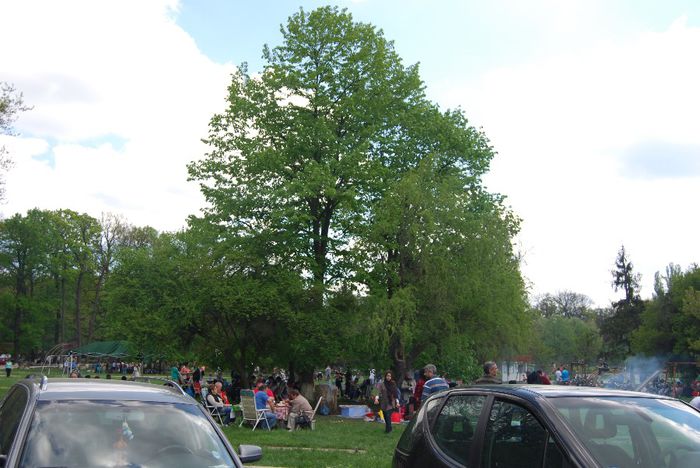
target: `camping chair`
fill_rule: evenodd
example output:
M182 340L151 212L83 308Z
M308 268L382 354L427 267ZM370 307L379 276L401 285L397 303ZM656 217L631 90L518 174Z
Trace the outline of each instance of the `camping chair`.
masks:
M315 415L317 411L320 406L323 396L320 396L318 400L316 405L311 414L307 414L308 418L307 422L297 422L296 428L299 429L308 428L314 431L315 427Z
M241 390L241 400L240 405L242 413L242 419L239 428L247 421L254 423L253 427L253 431L255 430L258 424L263 420L269 431L271 429L265 415L265 409L258 410L255 405L254 391L250 390Z
M206 398L206 396L202 401L205 407L208 411L212 418L216 421L218 420L219 424L223 426L223 421L221 413L219 412L217 407L210 405Z

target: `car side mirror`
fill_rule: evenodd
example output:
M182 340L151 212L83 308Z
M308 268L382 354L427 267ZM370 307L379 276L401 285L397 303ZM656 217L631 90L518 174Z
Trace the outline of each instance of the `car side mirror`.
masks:
M242 463L246 463L253 462L257 461L261 459L263 455L261 447L253 445L239 445L239 457Z

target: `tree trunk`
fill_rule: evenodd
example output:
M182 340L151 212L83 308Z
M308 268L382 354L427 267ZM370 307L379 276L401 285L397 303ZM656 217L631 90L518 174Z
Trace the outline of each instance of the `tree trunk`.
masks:
M300 393L306 397L310 403L314 398L314 385L315 387L314 379L314 375L313 371L302 371L300 374L301 380Z
M96 326L97 316L99 312L100 308L100 301L101 287L104 280L105 275L101 274L96 283L95 288L95 294L94 301L91 313L89 320L88 333L88 342L91 342L93 338Z
M17 271L17 275L15 289L15 311L13 323L13 351L15 358L19 355L20 349L21 333L23 314L23 309L24 305L23 303L26 299L25 271L21 261ZM18 255L18 259L22 257Z
M77 347L80 347L82 345L81 338L81 304L82 284L84 273L83 271L80 271L76 283L76 298L75 311L76 335Z
M400 387L405 379L407 368L406 363L405 352L403 346L398 339L393 339L390 345L390 349L389 350L392 357L392 368L394 375L394 379L398 387Z
M65 341L65 320L66 298L66 280L64 275L61 279L60 304L60 308L59 312L60 316L59 324L60 330L60 337L59 342L62 343Z
M334 384L330 384L324 383L316 386L314 394L314 401L308 400L315 408L315 405L318 400L318 398L322 396L325 403L329 408L331 414L339 414L338 397L338 393L337 388Z

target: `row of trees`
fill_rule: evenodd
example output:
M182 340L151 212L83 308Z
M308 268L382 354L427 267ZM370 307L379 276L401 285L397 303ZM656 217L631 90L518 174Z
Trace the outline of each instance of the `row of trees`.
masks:
M697 337L700 329L700 267L692 265L684 272L678 265L670 264L664 274L656 273L654 293L651 299L642 300L640 296L640 275L634 272L633 265L623 246L618 253L612 273L612 287L623 294L620 300L613 302L609 308L597 309L592 307L592 301L584 295L569 291L543 295L534 301L534 339L529 348L538 363L563 362L581 362L594 363L600 359L612 362L621 361L632 355L658 356L662 357L674 355L694 359L700 354L700 341Z
M126 338L145 348L171 354L190 352L244 371L251 362L285 364L308 379L314 367L333 362L376 362L402 372L428 359L461 374L478 368L475 361L520 348L529 319L524 287L511 241L520 225L498 194L486 192L481 182L494 153L484 133L470 126L462 110L442 111L426 98L417 67L404 65L383 33L370 25L355 22L347 12L328 7L293 15L282 29L282 45L262 51L266 63L260 75L251 75L244 64L231 78L226 111L211 118L207 154L189 165L190 179L199 182L208 204L201 217L191 216L186 231L161 234L147 228L133 228L111 216L100 221L66 210L47 212L36 210L4 221L0 224L5 337L11 337L16 351L39 349L54 341Z

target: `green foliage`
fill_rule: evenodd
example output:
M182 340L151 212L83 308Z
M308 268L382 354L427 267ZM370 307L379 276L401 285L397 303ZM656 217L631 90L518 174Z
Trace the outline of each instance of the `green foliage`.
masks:
M553 316L555 317L541 317L537 319L533 341L540 343L534 354L535 362L541 363L560 362L583 362L592 363L596 362L602 349L602 340L592 317L588 316L583 319L572 317Z
M698 315L698 291L700 291L700 269L697 265L693 265L684 272L676 265L671 264L667 267L665 276L656 275L655 297L646 303L645 309L641 317L641 324L632 336L634 351L651 355L663 355L672 353L681 354L687 354L696 356L700 353L700 349L697 337L700 330L700 315Z
M449 160L454 154L448 151L444 156L426 155L415 169L407 170L376 205L364 241L357 244L367 262L361 274L371 288L375 313L371 322L374 329L387 333L386 341L396 362L404 360L410 365L429 347L452 335L467 336L479 344L479 359L493 358L521 345L520 336L530 326L525 310L522 280L510 241L518 227L518 221L501 203L501 198L483 191L478 185L470 166L484 166L469 160L471 147L468 139L464 139L465 147L453 152L465 155L462 163ZM483 148L482 158L490 158L489 148Z
M483 371L482 366L483 361L477 358L474 344L468 336L464 335L452 335L445 338L443 341L427 347L417 358L417 362L424 363L431 363L435 364L440 374L446 376L452 380L461 380L464 382L472 382L482 375Z
M504 345L516 348L527 324L522 280L510 241L520 222L503 204L503 197L483 191L480 180L494 154L484 134L470 126L461 110L442 112L426 99L416 66L405 66L381 32L370 25L357 22L345 11L325 6L308 13L300 9L282 28L282 45L263 49L265 65L260 77L252 77L244 65L234 74L229 90L227 111L212 118L207 142L211 150L203 159L189 165L190 178L198 181L210 206L201 222L215 227L217 242L244 255L252 271L278 269L308 281L289 307L292 330L287 351L292 360L321 366L355 343L348 333L334 331L339 320L350 322L363 354L379 358L387 349L395 366L409 363L439 338L466 334L479 343L493 339L493 345L479 348L494 354ZM370 293L363 301L346 301L352 290Z
M633 265L627 256L624 246L622 246L615 261L615 268L612 272L613 278L612 284L615 291L622 290L626 296L613 304L613 314L602 323L601 330L608 349L613 353L611 357L622 359L632 353L632 335L641 323L641 315L645 305L639 296L639 284L640 276L633 271Z

